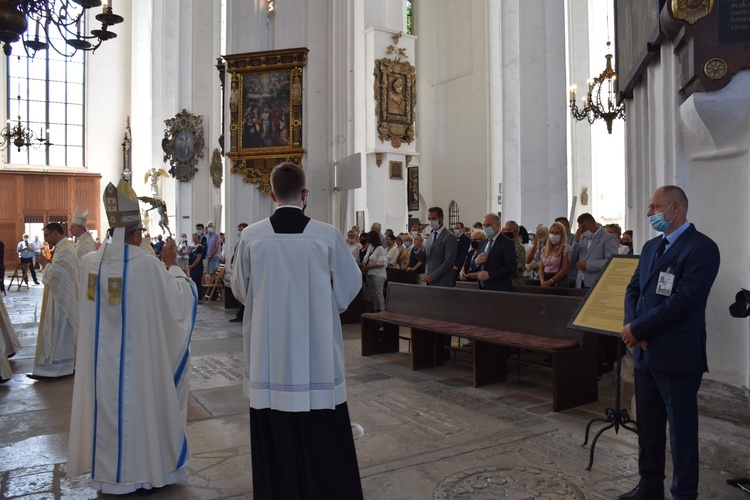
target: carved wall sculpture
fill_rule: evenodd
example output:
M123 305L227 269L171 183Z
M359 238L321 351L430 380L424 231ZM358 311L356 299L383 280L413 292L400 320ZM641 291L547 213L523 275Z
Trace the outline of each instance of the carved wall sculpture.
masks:
M170 164L169 174L180 181L190 181L198 171L197 164L198 160L204 157L204 140L203 115L194 115L184 109L173 118L165 120L166 127L162 144L162 148L164 152L163 161Z
M223 166L222 157L220 152L218 148L215 148L213 152L212 157L210 168L210 172L212 181L215 187L220 188L223 178Z
M375 61L374 75L375 79L374 86L376 105L376 111L379 139L384 142L389 141L394 148L399 148L403 142L410 144L414 139L415 132L414 127L415 118L414 114L417 98L415 67L407 61L401 61L399 57L405 57L404 49L400 49L396 52L395 48L390 52L399 54L396 59L384 58Z

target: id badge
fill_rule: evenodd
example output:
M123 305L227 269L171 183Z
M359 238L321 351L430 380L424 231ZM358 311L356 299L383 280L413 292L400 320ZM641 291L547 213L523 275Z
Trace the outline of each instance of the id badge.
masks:
M674 282L674 274L668 272L661 272L660 271L656 289L656 294L665 296L669 296L671 295Z

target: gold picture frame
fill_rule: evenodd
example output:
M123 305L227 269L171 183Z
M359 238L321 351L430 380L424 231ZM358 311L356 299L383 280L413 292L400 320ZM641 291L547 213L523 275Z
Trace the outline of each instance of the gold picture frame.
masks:
M254 183L267 195L270 191L270 171L280 162L290 162L301 167L305 150L302 146L303 69L305 65L308 52L308 48L298 48L223 56L226 62L225 71L231 75L231 86L229 104L230 121L229 132L229 150L226 155L232 162L231 172L241 174L245 183Z
M375 111L377 119L378 137L383 142L390 142L393 148L399 148L403 142L409 144L415 140L415 110L417 99L417 91L415 67L407 61L384 58L375 61L374 76L374 90L376 105Z

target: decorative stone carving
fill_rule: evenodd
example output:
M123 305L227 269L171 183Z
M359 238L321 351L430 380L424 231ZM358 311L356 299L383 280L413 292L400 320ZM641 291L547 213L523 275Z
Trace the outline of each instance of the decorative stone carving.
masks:
M302 168L301 161L302 154L293 154L283 157L273 155L262 158L238 158L231 160L233 165L230 171L232 173L238 173L243 176L244 182L258 184L258 190L261 190L266 196L271 192L270 177L271 172L276 165L285 162L291 163Z
M204 142L203 115L196 116L184 109L173 118L165 120L166 127L162 144L162 148L164 152L163 161L171 166L169 173L179 181L190 181L198 171L197 164L198 160L204 157Z
M375 76L374 88L376 104L376 113L378 128L378 136L382 142L390 141L393 148L399 148L403 142L410 144L414 139L415 132L414 127L415 118L414 114L417 98L415 67L407 61L384 58L375 61L374 77Z
M714 0L672 0L672 12L675 18L676 19L685 21L689 24L694 24L699 20L707 16L713 8Z
M711 58L704 66L704 74L709 78L713 80L717 80L722 78L726 75L728 68L727 62L720 58Z

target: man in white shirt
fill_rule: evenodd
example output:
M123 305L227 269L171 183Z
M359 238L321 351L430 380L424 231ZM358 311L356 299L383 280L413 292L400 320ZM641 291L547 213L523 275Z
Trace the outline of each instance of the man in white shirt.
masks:
M305 217L303 211L308 197L303 169L285 162L274 168L270 178L272 188L271 197L279 206L272 216L246 228L242 233L231 277L232 292L246 307L243 325L246 364L245 393L249 397L253 488L255 498L304 498L359 499L363 498L346 397L343 341L339 314L345 310L361 288L361 274L338 228Z

